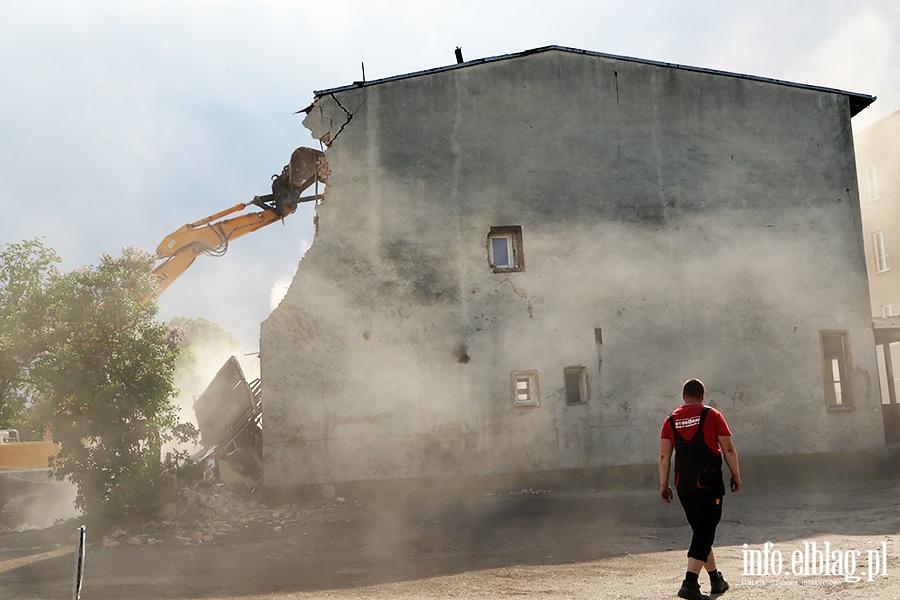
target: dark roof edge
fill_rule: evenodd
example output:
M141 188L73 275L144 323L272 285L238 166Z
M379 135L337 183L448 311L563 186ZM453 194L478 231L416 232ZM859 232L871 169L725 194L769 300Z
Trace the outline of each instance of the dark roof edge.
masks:
M356 82L352 84L313 92L316 99L327 95L364 87L448 71L467 67L525 56L553 50L643 64L677 69L695 72L739 78L748 80L847 96L850 102L851 118L876 101L874 96L825 87L803 84L781 80L724 71L663 62L597 52L555 45L551 45L520 52L474 60L452 65L425 70L364 82Z

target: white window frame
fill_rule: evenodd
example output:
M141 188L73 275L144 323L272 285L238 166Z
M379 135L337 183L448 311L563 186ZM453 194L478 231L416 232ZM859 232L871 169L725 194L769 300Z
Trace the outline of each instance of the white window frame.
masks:
M520 370L510 372L510 384L512 404L516 407L536 407L540 405L540 394L538 373L537 370Z
M886 247L885 234L885 230L881 230L873 233L874 250L875 264L877 273L882 273L890 270L890 263L888 253Z
M887 318L895 316L895 303L888 303L890 304L885 304L881 306L882 317Z
M525 270L524 248L522 236L522 230L521 226L496 226L490 228L487 239L487 255L489 265L495 273L499 273L520 272ZM493 242L497 239L505 240L508 256L509 264L500 265L495 262Z
M513 234L495 234L490 236L490 263L493 268L500 269L511 269L516 267L515 261L514 244ZM499 264L496 258L494 244L495 240L503 240L506 244L508 263L504 264Z
M867 177L869 189L869 200L873 201L881 198L881 196L878 179L877 166L872 164L867 170Z

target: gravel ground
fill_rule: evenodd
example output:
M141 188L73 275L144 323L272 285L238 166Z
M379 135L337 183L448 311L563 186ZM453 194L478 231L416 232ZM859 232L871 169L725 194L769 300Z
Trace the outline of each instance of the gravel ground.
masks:
M190 492L168 520L100 537L89 532L82 597L86 600L165 598L280 600L307 598L490 598L601 599L674 598L684 571L690 533L678 504L663 505L653 489L626 492L525 490L503 495L471 494L452 502L431 497L390 502L353 499L270 507L242 499L225 489L212 488ZM715 548L719 566L733 587L723 598L810 599L900 598L900 480L868 480L818 484L750 486L727 498ZM76 523L48 529L0 534L0 600L71 598L75 560ZM827 576L803 571L804 552L814 559L827 543L830 557ZM746 572L745 560L764 556L771 572ZM868 565L885 554L886 564ZM873 566L878 566L878 575L868 577Z

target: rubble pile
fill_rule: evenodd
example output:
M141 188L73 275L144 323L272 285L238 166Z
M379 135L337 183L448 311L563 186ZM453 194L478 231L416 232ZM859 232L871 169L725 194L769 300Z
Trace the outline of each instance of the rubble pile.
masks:
M160 511L157 520L144 523L127 529L122 527L114 528L101 542L102 548L112 548L120 545L195 544L209 543L232 532L251 527L267 527L276 534L305 517L315 514L323 514L336 510L347 503L341 496L332 501L321 500L300 504L285 504L269 508L240 484L198 483L182 489L177 502L165 505Z
M522 488L524 489L495 493L484 493L486 497L494 496L503 497L526 496L535 496L553 493L553 490L549 490L540 488Z

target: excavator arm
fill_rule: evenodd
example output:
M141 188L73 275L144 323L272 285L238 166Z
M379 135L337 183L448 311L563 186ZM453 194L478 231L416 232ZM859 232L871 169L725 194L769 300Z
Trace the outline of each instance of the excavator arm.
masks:
M220 256L225 253L231 241L278 221L295 212L299 203L321 199L322 194L301 197L301 193L311 186L327 180L328 171L323 152L301 146L293 152L289 165L285 166L281 174L273 177L272 194L255 198L249 203L242 203L200 220L183 226L165 237L157 248L156 255L160 262L153 271L158 280L158 293L164 291L202 254ZM245 209L250 206L257 206L263 210L225 218Z

